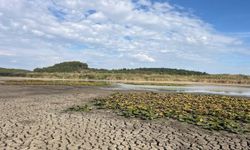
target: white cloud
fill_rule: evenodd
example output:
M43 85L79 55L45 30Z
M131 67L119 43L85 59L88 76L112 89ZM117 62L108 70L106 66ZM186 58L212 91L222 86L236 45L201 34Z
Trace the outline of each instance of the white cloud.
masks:
M89 19L94 22L103 23L107 21L108 20L106 16L101 12L97 12L93 14L88 17L88 19Z
M76 0L0 0L0 39L0 49L5 49L12 53L15 53L19 60L33 58L36 60L31 67L46 65L61 61L73 59L86 61L96 65L92 67L103 67L110 66L111 69L114 64L110 61L119 62L121 67L126 67L128 61L135 66L143 66L145 61L152 64L171 67L166 60L173 59L173 57L176 62L174 66L185 67L191 60L195 65L204 66L208 66L204 60L208 60L217 63L215 57L226 54L243 53L247 53L242 41L238 37L224 35L218 32L209 24L198 18L179 10L169 3L150 2L149 0L138 0L136 3L131 0L86 0L82 1ZM186 61L186 64L180 62ZM98 65L95 61L100 62Z
M139 61L146 62L155 62L155 59L145 54L134 54L136 55L132 55L132 57L138 59Z
M0 50L0 56L14 56L16 55L12 53L7 51Z

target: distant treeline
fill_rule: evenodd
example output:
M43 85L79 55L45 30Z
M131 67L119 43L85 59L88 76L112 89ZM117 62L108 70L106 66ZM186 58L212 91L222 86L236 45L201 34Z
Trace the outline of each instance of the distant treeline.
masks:
M143 68L129 69L123 68L125 69L112 69L114 70L100 69L90 68L89 69L88 64L77 61L73 61L69 62L65 62L56 64L52 66L41 68L37 68L32 72L39 73L82 73L86 72L99 73L112 73L131 74L159 74L178 75L207 75L207 73L205 72L193 71L181 69L160 68ZM26 73L28 72L27 70L13 69L2 69L2 72L0 69L0 75L5 75L5 76L18 74L22 73Z
M74 61L72 62L65 62L57 64L56 64L53 66L42 68L40 68L34 69L34 72L76 72L80 72L88 70L88 71L92 71L108 73L134 73L151 74L155 73L157 74L161 74L180 75L204 75L208 74L204 72L192 71L182 69L178 69L160 68L143 68L129 69L123 68L125 69L112 69L114 70L100 69L88 68L88 64L77 61Z
M12 69L4 68L0 68L0 76L22 76L27 73L31 71L20 69Z
M162 68L137 68L135 69L123 69L111 70L111 72L124 73L135 73L150 74L154 73L157 74L161 74L178 75L207 75L207 73L205 72L193 71L181 69Z

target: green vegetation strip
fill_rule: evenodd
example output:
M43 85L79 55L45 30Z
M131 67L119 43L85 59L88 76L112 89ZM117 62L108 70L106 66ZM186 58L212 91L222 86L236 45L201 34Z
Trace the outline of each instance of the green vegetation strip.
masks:
M138 85L146 85L161 86L187 86L187 84L175 83L164 83L150 82L128 82L125 84Z
M92 110L92 106L91 108L90 106L86 104L83 106L78 106L80 105L73 106L65 110L65 112L88 112Z
M47 81L43 80L6 80L8 81L3 81L5 82L1 84L8 85L56 85L73 86L109 86L110 84L110 83L98 81L99 82L85 81L78 81L56 80Z
M144 92L142 93L136 92L134 93L116 93L109 96L105 98L97 99L95 101L96 105L101 108L107 108L116 110L123 115L127 117L138 117L144 119L152 119L165 117L170 118L177 119L177 120L197 125L207 129L216 130L225 130L231 132L250 132L250 99L246 98L212 95L185 94L183 93L162 93Z

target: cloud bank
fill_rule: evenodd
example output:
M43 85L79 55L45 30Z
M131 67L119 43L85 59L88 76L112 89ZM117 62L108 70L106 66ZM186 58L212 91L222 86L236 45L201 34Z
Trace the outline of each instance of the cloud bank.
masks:
M38 66L44 66L63 61L72 60L78 60L86 62L92 67L104 68L164 67L183 68L212 72L250 73L249 65L250 61L244 57L250 57L250 53L249 49L239 37L230 36L216 31L212 25L193 15L166 2L154 2L147 0L86 0L82 1L76 0L0 0L0 64L9 67L19 67L31 69ZM232 57L236 58L231 63L227 63Z

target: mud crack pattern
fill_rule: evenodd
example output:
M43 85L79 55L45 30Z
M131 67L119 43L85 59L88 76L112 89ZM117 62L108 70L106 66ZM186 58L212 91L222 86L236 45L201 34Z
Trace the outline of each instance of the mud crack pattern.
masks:
M18 86L0 86L0 139L0 149L6 150L17 149L46 149L50 150L59 149L67 149L71 150L78 149L84 149L88 150L93 149L113 150L134 149L150 150L193 149L203 149L248 150L250 146L250 134L238 135L225 132L220 132L208 131L192 125L172 120L165 119L153 121L146 121L135 119L127 119L106 110L96 110L86 113L66 113L62 111L73 105L86 103L92 98L109 94L110 92L95 88L46 87L40 86L35 87L29 86L24 87Z

